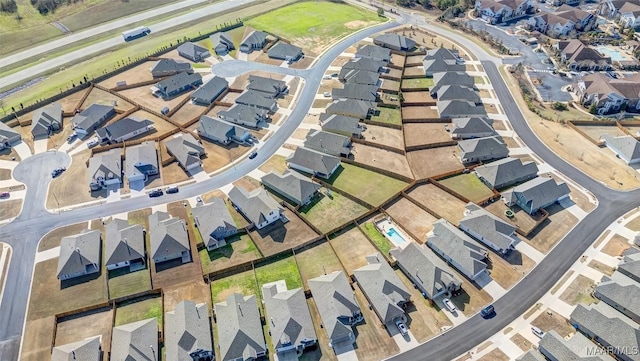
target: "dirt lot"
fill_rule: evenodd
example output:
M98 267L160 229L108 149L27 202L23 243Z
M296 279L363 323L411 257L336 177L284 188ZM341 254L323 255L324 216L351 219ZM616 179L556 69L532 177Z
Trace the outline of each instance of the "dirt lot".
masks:
M67 112L71 113L77 109L82 105L78 103L82 99L83 95L91 90L89 89L85 89L74 93L60 100L59 102L62 106L63 112ZM32 117L31 115L28 116Z
M594 259L587 265L590 267L599 271L604 274L608 276L610 276L614 273L615 269L616 268L607 265Z
M581 130L585 133L592 139L597 142L600 141L602 135L606 133L613 137L622 136L627 135L623 131L618 128L614 123L610 123L610 125L596 125L597 123L593 125L581 126L575 126Z
M247 234L242 234L227 239L227 245L213 251L209 251L205 248L198 252L201 262L203 273L208 273L225 269L240 264L261 258L260 253L251 239Z
M165 107L169 107L169 109L173 109L182 102L186 98L190 96L191 90L170 98L166 99L154 96L149 89L149 87L139 87L141 88L125 89L118 93L138 103L151 109L159 111Z
M414 66L410 67L405 67L403 76L407 77L420 76L424 76L425 72L424 67L422 66ZM414 57L409 57L412 58Z
M206 155L202 160L203 168L205 172L210 173L222 168L249 151L249 147L240 145L234 142L233 142L228 145L223 145L205 140L203 139L202 144L205 149Z
M528 234L534 230L538 221L541 219L542 215L538 214L535 216L530 215L517 206L508 207L501 201L496 201L486 206L485 209L502 220L513 225L519 229L525 234ZM509 218L505 215L505 211L509 209L513 212L515 217Z
M84 230L89 228L89 222L82 222L77 224L66 226L55 229L44 236L40 241L38 247L38 252L41 252L59 246L61 241L61 237L73 235L80 233Z
M531 324L539 328L544 332L548 332L554 330L559 333L562 337L566 337L576 331L571 325L567 319L560 315L550 309L548 309L538 316Z
M606 254L615 257L621 256L624 251L630 248L629 240L626 238L618 234L615 234L604 247L601 251Z
M175 121L180 124L183 125L194 118L198 118L208 109L205 107L193 104L190 101L185 104L176 112L171 116L171 120Z
M25 325L24 335L21 358L22 361L36 361L47 360L50 358L52 341L55 327L55 316L50 316L34 320L28 320Z
M87 163L91 155L90 150L86 150L72 156L72 161L70 166L59 176L51 181L46 204L47 209L63 208L72 205L106 198L107 195L106 191L90 192L87 182L88 176ZM76 180L83 184L79 187Z
M339 236L330 240L330 242L338 257L342 262L348 275L351 275L355 269L359 268L367 264L365 257L379 251L372 245L362 232L358 228L354 227Z
M597 303L598 299L594 298L592 294L595 288L595 284L593 280L583 275L578 275L559 297L561 300L573 306L580 304L588 305L592 303Z
M526 352L532 349L533 345L529 340L524 337L519 333L517 333L513 336L512 336L510 340L516 345L524 352Z
M210 290L207 284L204 283L201 278L195 278L191 281L187 283L175 286L163 288L164 296L164 310L173 310L177 304L184 300L191 300L197 303L204 303L211 304L211 299Z
M425 119L436 119L440 117L435 106L406 106L402 108L402 120Z
M555 204L546 208L549 213L549 217L529 235L525 239L528 243L541 252L545 254L577 223L578 219L568 211L564 209L558 204Z
M482 357L477 360L480 361L508 361L510 360L508 356L498 348L496 348Z
M315 232L293 213L285 209L284 214L290 220L285 225L279 220L272 224L260 230L255 229L251 232L251 236L259 250L265 257L293 247L303 243L309 241L317 236Z
M479 203L493 196L493 192L473 173L467 173L458 175L437 181L442 185L475 203Z
M9 200L1 202L0 211L0 220L4 220L16 217L20 214L22 207L23 199L15 199L13 200Z
M258 169L266 173L268 173L271 171L281 174L289 168L286 165L286 157L278 155L273 155L268 161L261 165Z
M403 132L402 130L379 126L373 125L367 125L367 129L364 134L366 140L370 142L385 145L399 149L404 149Z
M401 154L386 150L361 144L354 144L353 151L355 161L378 168L383 169L412 178L414 178L406 158Z
M431 96L430 92L426 91L422 91L420 92L403 92L404 103L425 103L428 105L436 105L436 100Z
M512 251L506 259L492 253L488 254L491 261L490 270L491 277L502 287L506 290L510 288L535 266L535 262L525 255L518 251Z
M466 203L448 193L432 184L425 184L417 187L408 192L409 196L426 207L455 225L458 225L460 220L463 218Z
M392 355L399 353L400 350L395 342L389 335L385 328L383 328L381 322L372 309L365 306L369 303L360 288L356 286L354 294L356 300L361 306L361 311L364 317L365 321L355 327L357 336L356 339L356 354L359 361L376 361L384 359Z
M109 352L111 344L111 334L113 314L113 309L108 307L69 317L59 320L56 333L55 345L58 346L82 340L88 337L102 335L101 343L103 352Z
M116 87L116 84L120 81L126 81L127 85L135 84L147 81L153 80L153 77L149 69L155 65L156 61L148 61L140 65L109 78L99 83L98 84L110 89ZM147 88L152 85L148 85Z
M406 156L416 179L424 179L436 176L450 172L463 169L464 167L457 157L458 150L457 146L451 146L447 147L433 148L418 151L408 152Z
M459 277L463 280L462 285L463 292L459 295L451 298L451 300L459 311L460 309L464 315L468 317L478 312L487 305L492 302L492 298L486 291L478 289L473 285L464 277Z
M92 104L114 105L114 101L117 102L116 110L127 111L134 107L134 105L114 95L99 89L93 88L91 92L82 105L81 108L84 109L88 107Z
M413 124L404 124L405 143L407 147L419 145L447 142L452 140L450 134L446 131L445 127L447 123L417 123Z
M408 231L419 243L424 243L426 234L433 229L432 225L437 219L403 196L389 205L385 210L393 219L397 223L406 231Z
M308 280L325 274L329 274L336 271L342 271L344 270L338 258L332 248L330 242L325 242L314 247L304 249L296 252L295 257L303 284L304 289L308 289Z

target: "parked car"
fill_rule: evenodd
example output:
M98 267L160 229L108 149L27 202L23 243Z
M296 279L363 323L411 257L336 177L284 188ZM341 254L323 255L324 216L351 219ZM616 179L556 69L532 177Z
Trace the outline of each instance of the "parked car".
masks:
M95 139L91 139L87 144L88 148L92 148L98 145L99 144L99 140L94 138Z
M1 192L0 194L0 198L8 198L10 195L10 193L5 191L6 192Z
M54 169L51 174L53 179L54 178L55 178L64 172L67 169L64 167L61 167Z
M328 80L332 78L333 77L329 74L326 75L325 76L324 74L323 79Z
M161 189L157 189L155 190L154 190L149 193L149 197L153 198L154 197L159 197L163 195L164 194L162 190Z
M178 186L170 186L165 189L165 191L167 194L178 193L179 191L179 190Z
M68 143L69 142L72 142L78 135L75 131L74 132L70 134L67 138Z
M249 159L253 159L257 156L257 152L256 151L252 151L249 155L248 157Z
M455 305L451 302L449 298L444 298L443 301L443 303L448 310L453 313L457 312L456 311L456 309Z
M540 338L544 337L544 333L545 334L540 328L533 326L532 325L531 329L534 335L538 336Z
M495 313L495 309L494 309L493 305L489 305L481 310L481 316L484 318L488 318Z
M408 334L408 330L406 326L402 321L398 319L398 320L395 321L395 323L399 331L403 336Z
M203 203L203 201L201 197L199 196L196 197L196 202L199 203Z
M324 92L323 95L325 97L331 97L331 93L329 92Z

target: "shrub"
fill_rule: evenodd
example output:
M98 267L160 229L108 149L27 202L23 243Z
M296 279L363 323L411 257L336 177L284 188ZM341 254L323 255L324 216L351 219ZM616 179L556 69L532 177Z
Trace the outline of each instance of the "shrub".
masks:
M552 106L554 110L563 111L567 110L567 106L565 103L559 102L554 102Z

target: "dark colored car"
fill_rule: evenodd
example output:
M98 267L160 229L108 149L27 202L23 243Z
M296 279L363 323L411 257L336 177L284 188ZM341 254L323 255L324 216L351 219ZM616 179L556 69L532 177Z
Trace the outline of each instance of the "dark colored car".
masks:
M157 189L155 190L154 190L149 193L149 197L159 197L163 195L164 194L162 190L161 189Z
M51 174L53 178L55 178L64 172L66 169L65 167L61 167L53 170Z
M253 159L257 156L257 152L255 151L251 152L249 155L249 159Z
M11 195L10 194L9 192L0 192L0 198L7 198Z
M168 194L177 193L179 192L179 188L176 186L170 186L165 189L165 192Z
M493 306L494 305L489 305L481 310L481 316L484 318L488 318L495 314L495 310Z

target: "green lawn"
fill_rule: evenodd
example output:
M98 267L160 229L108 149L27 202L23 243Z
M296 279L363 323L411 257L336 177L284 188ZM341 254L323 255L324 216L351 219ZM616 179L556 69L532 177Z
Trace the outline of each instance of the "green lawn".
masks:
M108 284L109 290L109 295L110 299L114 299L142 292L151 289L151 283L150 272L148 268L134 272L129 272L128 266L127 267L109 272Z
M259 297L258 289L254 272L255 271L251 270L236 274L231 276L211 281L212 303L224 302L228 297L230 295L237 292L241 293L246 296L254 294Z
M360 226L363 231L373 242L379 250L379 251L385 255L388 255L391 248L393 248L393 244L388 241L385 236L378 231L375 227L373 223L368 222Z
M261 254L248 235L244 234L228 238L227 245L213 251L209 251L205 248L199 252L203 273L209 273L227 268L242 263L261 258Z
M113 326L119 326L121 325L139 321L154 317L158 320L159 329L162 329L163 316L162 303L162 298L158 296L148 298L138 301L137 300L129 301L119 304L116 310L115 325Z
M384 123L397 125L401 125L402 123L401 110L399 109L384 107L378 107L379 114L371 117L372 122L373 121Z
M302 282L296 262L293 256L290 256L268 264L259 267L255 269L257 281L261 288L263 284L285 279L288 289L292 289L302 287Z
M308 288L308 280L322 275L331 273L335 271L342 271L343 269L337 256L331 247L330 242L326 242L300 252L296 252L295 256L305 288Z
M474 174L469 173L465 174L462 174L437 181L441 184L467 198L473 202L479 202L493 195L493 192Z
M414 79L406 79L402 81L401 89L402 88L408 88L412 89L419 88L429 88L433 86L434 82L432 78L418 78Z
M367 208L333 191L330 196L326 196L326 189L321 189L319 193L314 197L311 203L300 208L299 212L323 233L330 231L350 221L367 212Z
M247 27L243 26L231 30L227 32L227 34L235 46L235 49L229 52L230 56L235 58L238 49L243 37L246 28Z
M339 189L356 197L374 206L378 206L406 187L407 183L397 179L393 178L362 168L347 163L343 163L328 181L328 183Z

